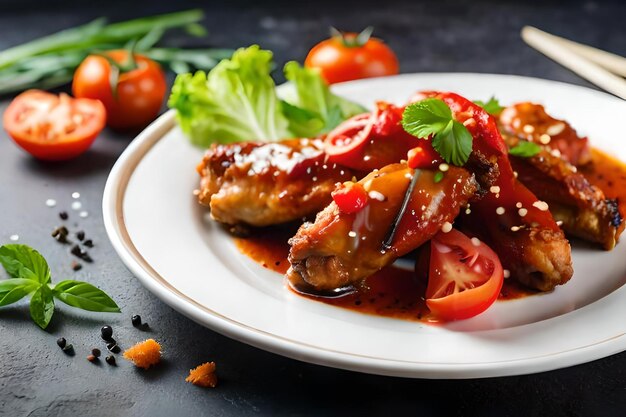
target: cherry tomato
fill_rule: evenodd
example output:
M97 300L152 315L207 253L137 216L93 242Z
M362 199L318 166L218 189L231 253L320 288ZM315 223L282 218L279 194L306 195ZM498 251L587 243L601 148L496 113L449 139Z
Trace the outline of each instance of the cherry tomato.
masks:
M305 66L311 68L319 68L323 76L329 84L365 78L399 74L399 67L398 60L394 52L384 43L380 39L371 38L365 31L360 34L353 33L337 34L315 45L306 57Z
M105 125L106 110L100 101L88 99L75 99L65 94L58 95L38 90L29 90L18 95L11 103L4 113L3 120L4 128L18 145L35 157L44 160L66 160L77 156L87 150Z
M459 231L452 229L448 233L440 232L431 240L431 247L428 286L426 292L426 304L434 315L445 320L457 320L469 318L480 314L495 302L502 288L504 276L502 266L498 257L486 244L475 239L471 239Z
M72 87L73 92L76 97L98 99L104 104L107 112L107 124L116 129L129 129L145 127L149 123L157 116L166 93L166 81L165 76L159 65L155 62L138 54L133 54L137 67L126 72L120 71L115 92L111 84L111 64L105 57L94 55L88 56L75 71ZM129 53L125 50L114 50L106 53L112 60L120 65L127 65L129 61Z
M342 184L335 190L331 194L334 201L342 212L349 214L355 213L364 208L368 200L368 194L361 184L357 183L348 182L343 184Z

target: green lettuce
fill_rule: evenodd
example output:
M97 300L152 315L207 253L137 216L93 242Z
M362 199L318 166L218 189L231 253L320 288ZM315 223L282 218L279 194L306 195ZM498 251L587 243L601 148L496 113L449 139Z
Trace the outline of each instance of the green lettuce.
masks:
M178 123L194 144L205 147L214 142L225 143L249 140L273 141L294 137L314 137L327 132L349 117L367 111L363 107L333 94L317 70L304 68L295 62L288 62L284 67L285 76L292 85L282 101L278 96L275 83L270 74L273 65L272 52L254 46L238 49L231 58L222 61L208 73L200 71L193 74L181 74L176 78L168 104L176 111Z

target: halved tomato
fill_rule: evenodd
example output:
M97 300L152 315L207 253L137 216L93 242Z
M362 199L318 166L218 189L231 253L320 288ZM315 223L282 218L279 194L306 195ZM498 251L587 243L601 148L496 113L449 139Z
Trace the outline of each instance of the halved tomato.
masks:
M473 317L483 312L496 301L503 284L504 272L498 256L484 243L476 239L471 239L455 228L446 233L441 230L431 241L431 247L428 283L426 294L426 304L433 314L439 318L446 320L458 320Z
M106 113L104 106L100 101L89 99L75 99L63 93L58 95L39 90L29 90L17 96L11 103L6 110L3 117L3 124L5 129L17 144L36 158L44 160L66 160L77 156L88 149L105 125Z

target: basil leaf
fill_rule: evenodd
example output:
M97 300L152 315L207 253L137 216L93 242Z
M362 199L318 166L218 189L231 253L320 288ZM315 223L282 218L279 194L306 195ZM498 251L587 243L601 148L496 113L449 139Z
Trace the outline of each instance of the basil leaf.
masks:
M472 150L472 136L464 125L457 121L451 120L444 130L435 135L432 142L433 147L444 159L448 163L458 166L463 166L467 161Z
M39 282L27 279L19 278L0 281L0 306L8 305L16 302L37 289L41 285Z
M537 144L529 141L519 141L517 145L509 149L509 154L515 156L527 158L537 155L541 151L541 147Z
M40 253L26 245L18 244L9 244L0 247L0 262L11 277L16 278L23 278L36 281L42 284L50 283L51 275L49 267L45 259Z
M500 114L504 108L504 107L500 105L499 100L493 96L486 103L479 100L475 100L474 103L480 106L488 113L494 116L496 116Z
M47 285L41 285L37 291L32 295L30 303L30 312L32 320L40 327L44 329L47 327L54 313L54 303L52 291L50 289Z
M452 114L450 108L441 99L429 98L407 106L403 114L402 123L404 130L410 134L419 138L425 138L429 136L443 131L452 119Z
M88 283L74 280L65 280L55 285L54 292L54 296L68 305L90 311L101 312L121 312L116 303L103 291L96 287Z

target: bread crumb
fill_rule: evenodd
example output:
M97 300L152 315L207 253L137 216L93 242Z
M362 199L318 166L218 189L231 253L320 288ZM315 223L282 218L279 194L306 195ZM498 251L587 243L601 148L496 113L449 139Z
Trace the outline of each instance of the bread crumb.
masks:
M147 369L151 366L155 365L160 362L161 356L161 347L159 343L152 339L150 339L140 342L131 347L124 352L123 357L128 360L133 362L139 368Z
M193 369L191 369L189 375L184 381L190 382L195 385L203 387L209 387L214 388L217 384L217 376L215 372L216 368L216 364L213 362L206 362Z

